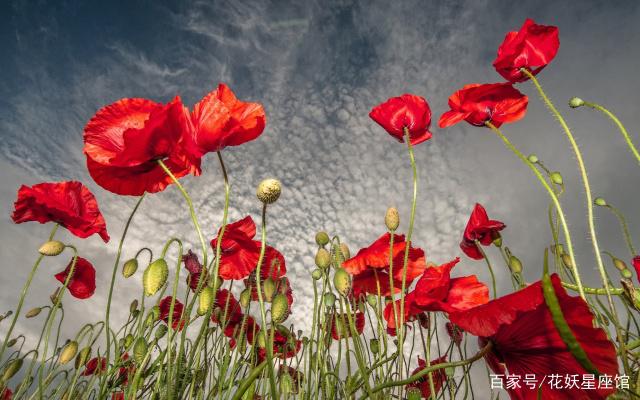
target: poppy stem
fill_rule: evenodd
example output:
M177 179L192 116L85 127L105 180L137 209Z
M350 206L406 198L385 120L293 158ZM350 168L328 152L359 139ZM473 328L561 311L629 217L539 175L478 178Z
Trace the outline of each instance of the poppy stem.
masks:
M490 274L492 282L492 287L493 295L494 299L497 298L497 293L496 280L494 272L490 261L488 257L482 247L481 243L477 240L475 240L475 242L476 246L482 255L488 267Z
M37 270L42 260L46 256L40 254L33 266L30 272L26 282L22 290L20 299L12 320L11 324L5 336L4 342L0 351L0 359L1 361L18 318L20 316L26 295ZM55 223L49 236L48 241L52 241L59 226L59 224Z
M607 291L603 288L597 288L583 287L585 293L589 294L598 295L606 295ZM612 295L624 295L624 290L620 288L610 288L609 291ZM566 288L574 291L578 291L577 285L565 282L562 282L562 286Z
M631 254L631 257L635 257L637 254L633 245L633 243L628 227L626 220L623 214L615 207L611 205L607 204L606 206L617 218L619 220L627 246Z
M489 121L484 124L491 129L496 134L497 134L504 143L521 161L527 165L536 176L539 181L547 191L557 211L563 230L570 259L571 259L571 267L578 289L581 298L586 299L585 294L575 259L572 242L562 207L556 194L547 181L536 167L528 159L525 155L516 148L502 132L502 131L490 122Z
M528 77L533 83L545 104L558 121L563 129L571 145L577 160L585 193L587 206L587 219L593 250L603 285L607 293L608 304L611 311L619 345L624 353L624 342L622 333L616 310L610 292L609 283L600 251L596 232L593 213L593 200L589 181L586 169L581 152L574 137L565 120L547 96L537 79L530 71L525 68L521 68L522 73ZM622 361L626 372L629 373L629 369L626 357L622 357Z

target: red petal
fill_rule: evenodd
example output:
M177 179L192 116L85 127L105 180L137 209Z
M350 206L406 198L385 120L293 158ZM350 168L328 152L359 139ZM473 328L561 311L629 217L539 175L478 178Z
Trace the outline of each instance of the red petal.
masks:
M79 299L85 299L91 297L94 293L96 288L95 275L95 270L92 264L87 260L81 257L77 257L75 268L72 276L67 287L70 293L75 297ZM56 279L63 284L66 280L73 264L73 258L65 269L65 270L55 275Z

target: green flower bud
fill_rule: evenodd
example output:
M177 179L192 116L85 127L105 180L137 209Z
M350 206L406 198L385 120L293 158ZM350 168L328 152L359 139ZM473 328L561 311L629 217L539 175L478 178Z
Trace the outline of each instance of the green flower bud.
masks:
M607 203L604 198L600 197L598 197L594 200L594 204L598 206L607 206Z
M422 395L420 389L416 387L412 387L407 390L406 395L407 395L406 399L409 400L420 400L422 399Z
M242 307L246 308L248 307L250 303L252 298L250 289L244 289L240 294L239 301Z
M315 280L319 280L322 276L322 271L318 269L314 269L316 270L312 271L312 278Z
M271 316L273 323L280 323L284 321L288 317L289 313L289 306L287 297L284 294L278 293L273 299L271 307Z
M530 163L535 164L539 162L539 158L534 154L530 154L527 158Z
M331 263L331 256L329 252L325 249L324 248L320 248L317 252L315 258L315 265L324 270L325 269L329 267Z
M563 183L563 178L561 174L558 172L556 171L551 173L550 178L552 182L558 185L562 185Z
M14 346L17 342L17 338L13 338L7 342L7 347L10 348Z
M202 290L199 295L199 301L198 305L197 314L201 316L206 315L211 308L214 302L214 289L206 285Z
M130 304L130 313L132 314L136 311L137 311L138 304L138 300L136 299L134 299Z
M573 264L571 258L568 254L564 253L566 254L562 254L561 259L565 267L569 269L573 268Z
M380 348L378 339L372 338L374 339L370 339L370 349L372 353L373 354L375 355L379 353Z
M76 357L74 365L75 369L78 369L83 366L87 363L90 357L91 353L91 348L92 347L88 346L79 351L81 352L79 352Z
M147 297L152 296L158 292L166 283L168 275L168 266L163 257L152 262L145 270L143 276L143 282L144 292Z
M343 257L343 260L347 260L351 258L350 255L350 251L348 247L345 243L341 243L340 246L340 250Z
M143 361L147 353L148 347L148 346L144 338L145 337L139 337L135 342L133 349L133 353L134 359L136 363L141 364Z
M330 239L328 234L326 232L322 231L321 231L317 233L315 237L315 240L319 247L320 246L324 246L329 243Z
M56 256L62 253L66 246L60 241L53 240L44 243L39 249L39 253L45 256Z
M123 265L122 271L122 275L126 278L128 278L132 276L137 271L138 267L138 262L136 258L134 258L127 260Z
M618 270L622 272L622 271L627 270L627 266L624 261L616 257L613 257L612 255L612 260L614 265Z
M60 364L64 365L76 356L78 349L78 343L75 341L70 341L65 345L60 353L59 358L58 360Z
M274 179L264 179L258 186L256 194L258 198L262 203L267 204L271 204L275 202L279 197L281 193L281 184L278 180Z
M333 307L335 303L336 299L336 297L333 293L329 292L323 295L323 302L326 307Z
M509 267L512 272L516 274L518 274L522 272L522 264L520 260L515 256L511 255L509 259Z
M371 307L375 309L377 307L378 303L378 301L377 296L376 296L372 294L368 294L366 298L367 302Z
M268 302L272 301L277 290L275 281L271 278L268 278L263 282L262 287L262 291L264 296L264 300Z
M266 348L266 339L265 335L264 330L260 330L256 336L256 342L258 347L261 348Z
M351 289L351 278L348 272L344 269L340 267L341 268L337 268L334 274L334 286L339 293L343 296L347 296Z
M577 108L582 106L586 103L583 100L577 97L572 97L569 102L569 106L572 108Z
M499 248L502 247L503 241L502 236L498 233L496 231L496 234L494 238L492 243L497 247Z
M9 362L6 366L3 373L2 378L1 378L3 382L6 382L12 378L21 368L23 364L23 360L22 358L18 358Z
M399 214L398 210L394 207L391 207L387 209L385 216L385 224L388 230L392 232L393 232L398 228L399 224Z
M155 338L158 340L162 339L166 334L168 329L167 330L167 326L163 324L160 324L156 329L155 334Z
M621 271L621 275L625 278L627 279L631 279L633 276L632 272L628 269L625 269Z
M40 307L35 307L27 312L25 315L26 318L33 318L39 315L42 310L42 308Z
M292 392L294 384L292 377L288 374L282 374L280 377L280 389L285 398Z
M124 348L127 349L132 345L134 340L134 336L131 334L127 334L124 341Z

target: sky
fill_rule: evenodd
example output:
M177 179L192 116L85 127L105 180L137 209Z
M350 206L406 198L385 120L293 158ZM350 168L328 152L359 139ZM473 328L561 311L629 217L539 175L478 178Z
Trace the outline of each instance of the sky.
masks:
M51 227L33 223L13 225L10 216L18 187L46 181L81 180L96 194L112 239L107 246L97 237L81 240L61 231L58 238L77 245L81 255L93 261L98 273L98 290L91 299L65 303L67 314L77 325L103 317L110 276L121 231L136 199L114 195L96 185L86 171L82 137L83 126L100 107L125 97L144 97L165 103L178 94L190 107L223 81L242 99L264 104L268 125L259 140L222 151L232 185L230 222L249 215L259 222L261 206L254 194L259 181L270 176L282 180L282 197L269 209L267 241L284 254L295 297L292 322L303 327L309 323L315 232L325 230L348 244L353 254L385 233L384 214L388 206L397 206L401 216L400 232L407 230L411 200L411 170L406 147L391 138L367 116L372 107L391 97L410 92L427 98L436 121L447 109L448 95L466 84L501 82L491 64L506 32L518 29L527 17L543 24L559 26L561 46L556 58L539 76L541 83L572 127L585 159L594 196L602 196L625 213L633 237L640 235L640 216L637 212L638 166L614 126L604 117L586 109L571 110L566 103L573 95L605 105L617 114L638 143L640 71L640 3L635 1L457 1L376 1L281 1L211 2L121 1L3 2L0 9L0 245L2 281L0 312L14 308L23 284ZM464 124L440 130L434 122L432 139L415 147L419 178L417 211L413 243L425 250L428 260L441 264L461 255L462 259L453 275L475 274L486 283L490 280L485 264L465 258L458 246L466 222L475 202L483 203L491 218L505 222L504 241L523 262L525 278L531 282L540 278L543 249L552 242L547 222L548 197L531 172L488 130ZM530 98L528 112L521 122L504 126L504 132L525 154L534 153L550 168L561 172L568 192L562 198L584 280L592 287L599 284L586 222L586 204L573 153L557 122L548 113L530 82L517 85ZM182 238L187 249L198 245L185 204L174 186L146 198L135 218L124 246L125 260L145 245L159 252L165 241L174 236ZM203 160L203 175L181 180L193 198L206 237L211 240L221 224L223 199L222 174L214 154ZM65 268L67 257L46 259L35 278L24 309L44 304L57 285L53 274ZM617 222L608 211L596 208L596 223L601 248L630 261ZM114 321L126 317L129 302L140 293L140 273L134 279L117 278ZM511 283L495 249L488 249L495 262L500 293L508 293ZM19 320L17 330L31 339L38 335L41 321Z

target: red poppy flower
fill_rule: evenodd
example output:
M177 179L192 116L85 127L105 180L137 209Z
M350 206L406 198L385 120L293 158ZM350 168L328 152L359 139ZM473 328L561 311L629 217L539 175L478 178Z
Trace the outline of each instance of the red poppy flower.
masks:
M13 396L13 392L8 388L4 388L4 389L0 394L0 399L3 400L11 400Z
M476 240L486 247L491 244L495 238L499 237L499 232L507 226L500 221L489 219L485 209L482 205L476 203L466 227L464 233L460 246L464 253L471 258L478 260L483 259L483 255L476 245Z
M230 339L230 346L233 350L237 344L237 341L246 339L247 343L253 344L255 336L260 331L260 327L252 316L245 316L243 315L240 321L228 323L223 331L224 335Z
M17 224L30 221L34 221L42 223L55 222L66 228L73 234L81 238L86 238L94 234L98 233L105 243L109 241L105 220L100 211L95 197L82 183L75 181L54 183L42 183L29 187L22 185L19 190L12 217L13 221Z
M208 279L208 272L202 268L197 255L190 250L189 250L187 254L182 257L185 267L188 271L188 274L186 278L186 282L190 289L195 292L197 290L200 280L204 278L204 282L201 284L201 288L204 288Z
M461 344L463 337L463 331L458 327L450 322L446 322L445 326L448 334L454 343L458 346Z
M399 292L402 282L404 255L406 244L404 235L394 235L393 258L393 275L394 287L390 288L389 267L390 234L386 233L368 247L362 249L353 257L342 264L343 268L353 276L353 294L356 299L365 293L378 294L378 286L380 290L380 294L384 296ZM406 287L427 268L423 249L411 247L409 251L409 259L407 264Z
M640 281L640 256L635 256L632 260L632 264L636 272L636 275Z
M345 313L335 313L331 315L331 332L333 339L338 340L352 337L352 333L349 324L349 316ZM355 329L358 334L362 334L365 326L365 315L361 312L357 311L351 315L351 319L354 321Z
M266 246L265 253L260 273L261 277L261 284L269 278L273 279L276 283L277 290L282 289L282 293L290 296L292 292L289 283L288 279L283 276L286 274L286 265L284 257L280 252L271 246ZM251 290L251 297L254 302L258 300L256 276L256 270L251 272L248 278L244 280L245 287Z
M256 233L256 227L252 218L248 216L243 219L227 225L224 232L221 244L221 253L219 271L219 276L225 279L231 279L236 280L248 277L251 272L255 270L259 258L261 243L253 240ZM210 242L215 252L218 236Z
M414 387L419 389L423 398L431 399L431 392L428 374L406 386L410 388ZM440 369L433 371L432 376L435 392L439 392L446 381L446 374L444 369ZM419 357L418 358L418 367L410 374L413 375L428 367L426 361ZM446 362L446 356L431 361L431 365L434 365Z
M85 366L85 370L83 371L82 376L87 376L96 374L97 375L105 371L107 367L106 364L106 358L102 357L95 357L89 360Z
M241 321L243 316L242 310L240 304L229 290L225 289L219 289L216 294L216 298L214 302L214 309L211 316L212 322L223 325L232 325Z
M85 299L90 297L94 294L96 287L95 270L92 264L87 260L81 257L77 257L74 271L67 287L72 296L79 299ZM73 264L73 258L65 269L65 270L55 275L56 279L63 284L66 280Z
M404 308L404 317L400 315L401 309L401 299L398 299L392 302L388 303L383 311L383 316L387 324L387 333L392 336L396 336L397 332L397 327L403 323L406 323L417 320L425 312L416 306L415 301L415 292L412 291L406 294L404 300L405 303ZM397 322L395 316L396 312L398 315ZM395 306L395 312L394 309L394 304Z
M403 94L402 96L390 98L385 102L373 108L369 114L370 117L387 131L392 136L404 144L405 127L408 131L411 144L416 145L429 139L432 137L429 127L431 122L431 110L426 100L422 97L411 94Z
M186 322L182 315L184 306L180 301L176 299L174 305L171 321L172 319L171 325L172 329L182 330ZM165 324L169 325L169 315L171 308L172 298L171 296L167 296L160 301L159 306L160 311L158 319L163 321Z
M100 186L116 194L138 196L146 192L155 193L163 190L173 182L157 162L161 159L177 178L190 174L200 175L200 159L190 154L188 150L192 128L189 121L189 115L178 96L172 101L165 105L144 99L122 99L99 110L88 123L84 131L84 150L90 175Z
M604 389L583 390L580 382L588 372L582 368L569 351L556 329L543 296L541 282L539 281L523 289L480 306L464 311L450 314L450 320L464 330L479 337L481 347L490 342L494 345L485 358L490 367L498 374L521 375L530 374L535 375L537 382L552 374L563 376L579 376L577 388L568 386L553 390L545 383L542 387L541 399L569 399L574 398L601 399L614 392L616 388ZM577 340L586 352L591 362L600 373L615 376L618 372L618 364L615 348L608 338L605 330L593 326L594 317L587 303L579 297L570 297L563 288L557 274L552 274L551 280L563 314ZM524 399L537 399L537 390L522 385L510 392L511 398Z
M119 368L118 375L118 385L124 387L128 385L129 381L129 377L135 375L135 365L129 360L129 356L126 352L121 356L121 360L124 365Z
M512 83L526 81L528 78L520 72L520 68L527 68L533 75L537 74L553 60L557 53L559 46L558 28L554 26L537 25L532 19L526 19L523 25L518 32L514 31L507 33L503 42L498 49L497 56L493 63L493 65L499 74Z
M489 121L498 128L504 123L516 122L525 116L529 98L516 89L509 83L495 83L493 84L469 84L452 94L449 98L449 106L451 110L446 112L440 117L439 124L441 128L449 127L463 120L474 126L483 126Z
M236 146L255 139L263 132L266 122L265 112L261 104L257 103L244 102L237 99L234 93L225 84L221 83L216 90L211 92L195 105L190 117L194 127L193 132L193 152L198 158L207 153L219 151L228 146Z
M124 392L114 392L112 395L112 400L125 400L125 396Z
M276 328L274 332L273 350L274 356L283 359L294 357L301 349L302 341L295 338L295 337L290 331L285 328L280 329ZM266 348L258 348L258 357L261 362L266 358Z

